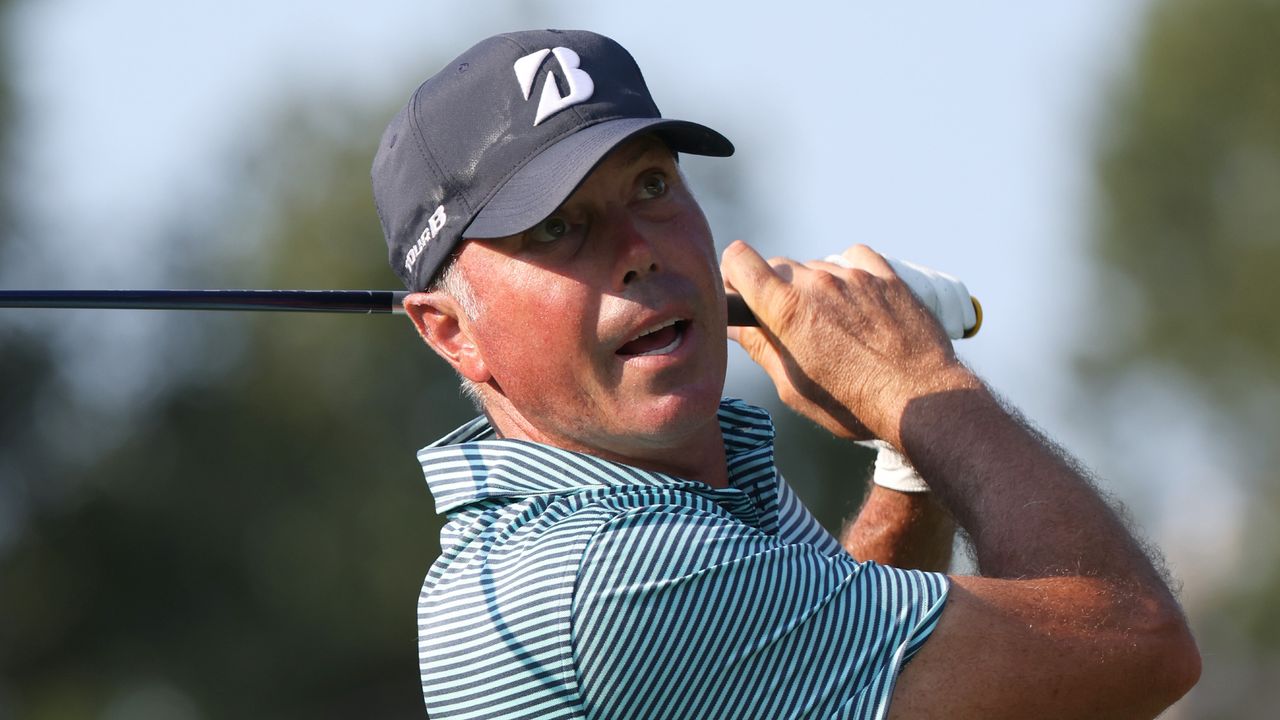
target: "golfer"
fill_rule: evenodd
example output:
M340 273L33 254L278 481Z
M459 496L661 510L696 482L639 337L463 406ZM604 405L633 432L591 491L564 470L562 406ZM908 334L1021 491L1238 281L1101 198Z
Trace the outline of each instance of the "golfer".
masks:
M420 677L431 718L1151 718L1186 692L1199 676L1199 655L1179 607L1157 569L1073 461L1008 409L955 356L947 334L880 254L858 245L827 261L766 260L739 241L717 258L708 224L679 166L679 153L728 157L733 145L707 126L662 117L632 57L614 41L589 32L543 30L505 34L482 41L423 83L389 124L374 160L371 178L392 266L410 290L404 305L425 342L454 368L484 414L418 453L445 528L418 604ZM761 325L728 333L765 369L788 407L849 441L878 439L883 449L864 507L838 540L823 530L792 493L774 463L774 432L765 411L722 396L726 362L726 287L741 294ZM981 575L946 577L953 519L971 539ZM851 494L865 479L849 475Z

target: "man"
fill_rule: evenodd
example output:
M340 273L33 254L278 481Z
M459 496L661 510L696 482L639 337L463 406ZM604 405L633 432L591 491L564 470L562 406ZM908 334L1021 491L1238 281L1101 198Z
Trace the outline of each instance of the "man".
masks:
M631 56L611 40L586 32L529 31L485 39L423 84L387 128L374 163L372 180L393 267L410 290L404 305L425 341L457 371L486 414L418 454L439 509L449 519L418 605L423 689L430 717L857 717L1154 717L1197 679L1200 659L1175 600L1140 548L1070 460L1008 412L955 356L944 331L879 254L857 245L832 262L765 261L741 241L729 246L718 265L707 224L677 165L676 153L729 156L732 144L708 127L661 117ZM761 324L730 333L769 374L787 405L844 438L879 439L909 460L933 491L909 493L876 485L839 546L800 505L772 464L772 427L762 410L721 398L725 367L726 286L740 293ZM981 577L944 577L951 516L974 545Z

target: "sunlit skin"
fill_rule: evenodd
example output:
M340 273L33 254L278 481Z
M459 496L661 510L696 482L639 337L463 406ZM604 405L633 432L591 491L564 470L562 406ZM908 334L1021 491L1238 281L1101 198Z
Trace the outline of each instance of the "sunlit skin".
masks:
M536 441L724 487L728 483L725 456L716 413L723 389L726 359L724 291L710 229L666 145L649 136L628 141L609 154L554 214L525 233L499 239L466 241L455 261L481 304L478 318L470 318L444 293L413 293L405 305L427 342L465 377L482 385L488 417L503 437ZM627 354L628 343L645 331L674 320L678 324L658 335L660 346L643 348L657 354Z

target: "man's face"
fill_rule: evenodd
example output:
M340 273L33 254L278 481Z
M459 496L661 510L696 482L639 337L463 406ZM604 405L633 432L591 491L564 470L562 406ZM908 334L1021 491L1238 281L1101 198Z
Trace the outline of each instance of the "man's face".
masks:
M468 241L457 259L481 306L469 331L496 389L507 402L488 406L497 426L506 434L624 459L669 458L671 451L705 440L709 431L719 432L715 414L723 387L726 358L724 293L709 227L666 146L652 137L631 140L613 151L553 215L525 233L501 239Z

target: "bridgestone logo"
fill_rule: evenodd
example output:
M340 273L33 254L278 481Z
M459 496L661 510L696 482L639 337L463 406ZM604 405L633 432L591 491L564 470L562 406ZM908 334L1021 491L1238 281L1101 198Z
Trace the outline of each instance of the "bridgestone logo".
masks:
M404 259L404 267L412 272L416 263L429 241L438 236L447 221L445 207L442 203L435 210L428 220L428 224L423 230L416 243L407 252Z
M516 60L513 67L524 99L529 101L539 68L548 54L554 55L571 92L564 97L559 94L552 72L548 70L533 125L538 125L547 118L571 106L588 100L593 94L595 86L589 74L580 68L580 57L574 50L564 47L537 50Z

